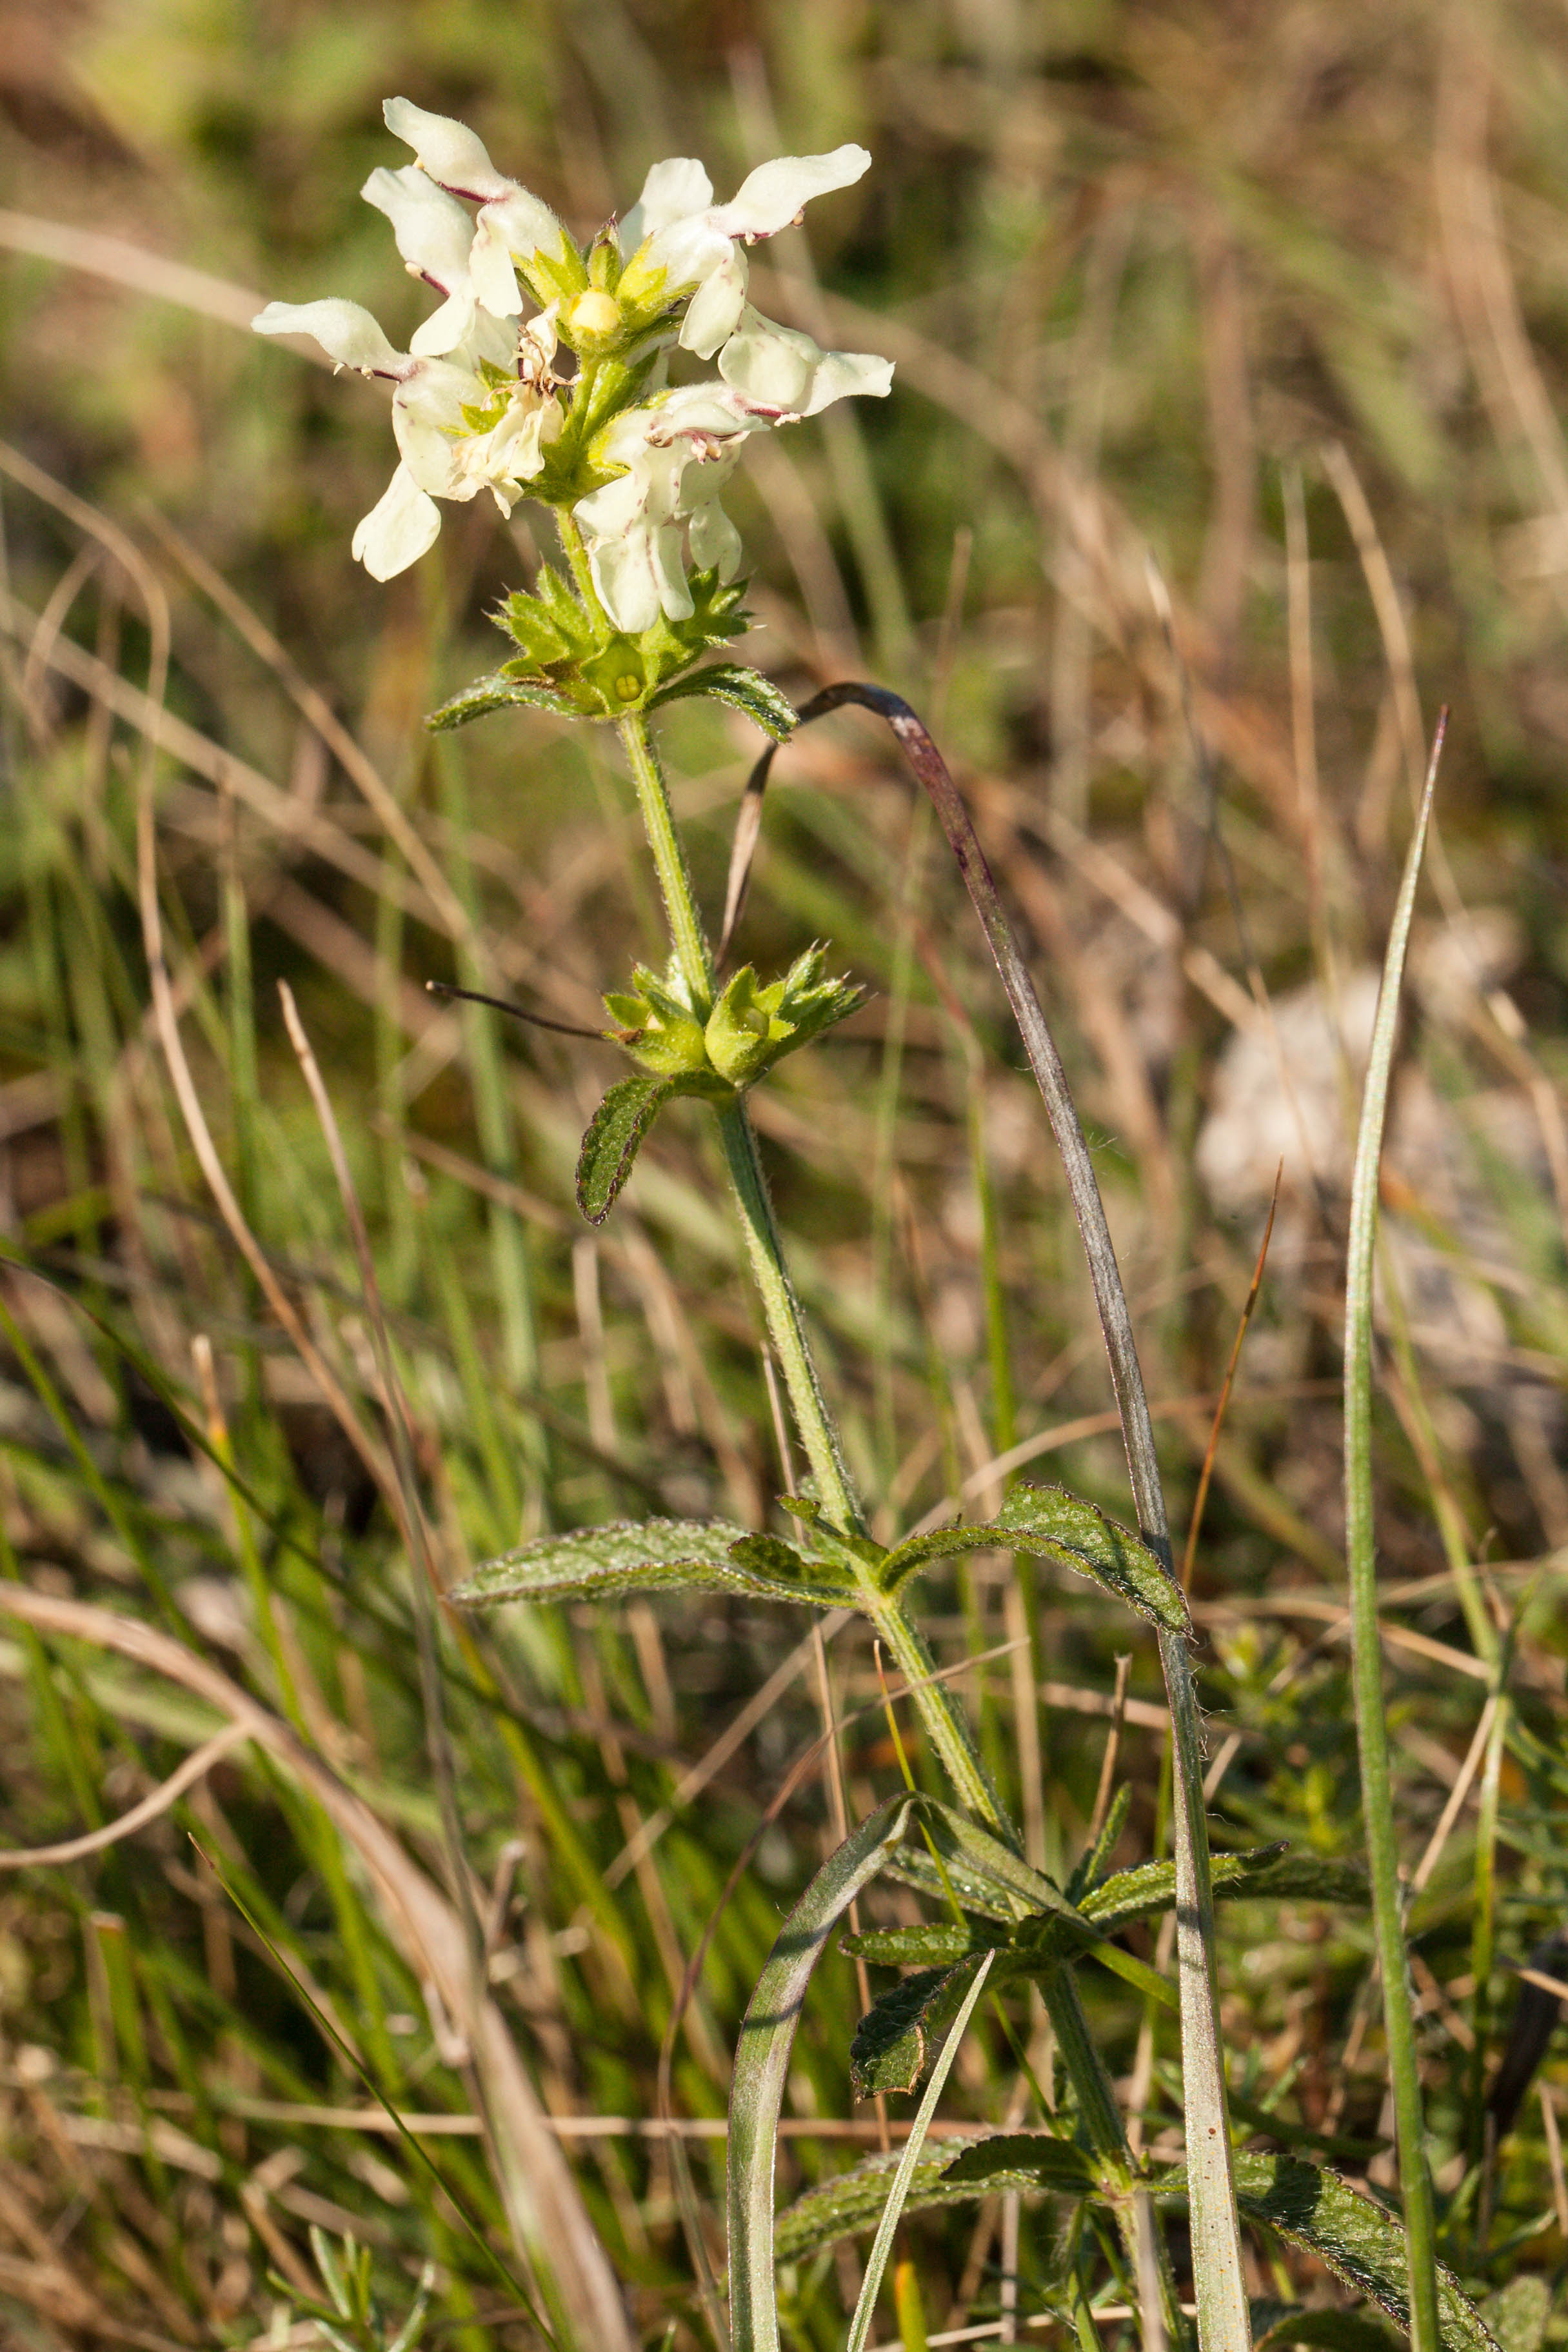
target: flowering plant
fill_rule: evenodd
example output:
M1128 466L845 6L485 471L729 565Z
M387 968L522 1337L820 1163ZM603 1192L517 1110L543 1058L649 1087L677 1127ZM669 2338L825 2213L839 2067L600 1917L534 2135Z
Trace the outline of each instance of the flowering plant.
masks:
M703 165L681 157L654 164L625 219L609 221L580 252L549 205L497 170L473 131L398 98L383 109L389 129L414 151L413 165L373 172L361 194L389 218L406 268L443 298L401 353L365 309L340 298L267 305L253 323L263 333L309 333L338 364L391 380L400 463L382 498L356 529L352 551L376 579L392 578L427 551L440 530L439 500L466 502L487 488L504 515L526 494L553 508L577 593L548 571L539 596L512 600L501 620L523 648L486 694L455 706L450 724L510 699L538 702L578 715L620 719L737 625L728 588L742 559L739 537L718 500L748 436L816 414L848 394L886 394L893 366L873 355L822 352L810 336L768 320L748 302L746 247L797 222L810 197L856 183L871 163L865 149L848 143L825 155L779 158L751 172L730 204L716 205ZM717 380L669 383L673 352L717 362Z
M811 196L857 182L871 160L860 146L761 165L724 205L694 160L655 164L634 207L578 248L547 205L497 171L472 131L396 99L384 110L416 163L372 173L362 193L390 218L406 266L442 298L400 353L367 310L340 299L268 306L254 323L264 332L308 331L339 363L392 380L399 465L386 493L356 530L353 551L375 578L392 577L430 548L440 528L439 503L490 492L504 514L525 494L552 508L570 577L549 566L495 616L517 651L433 716L444 728L516 702L619 725L670 923L671 961L606 996L608 1036L635 1066L606 1093L582 1142L577 1199L595 1224L609 1214L654 1118L676 1097L705 1102L716 1120L743 1237L808 1466L800 1492L781 1499L794 1539L708 1522L661 1520L542 1536L483 1568L448 1599L472 1608L685 1587L860 1612L891 1654L963 1811L910 1788L877 1809L824 1864L789 1917L747 2013L734 2078L728 2156L732 2339L737 2352L777 2352L772 2148L795 2020L816 1955L868 1877L882 1869L961 1909L958 1922L854 1939L869 1958L938 1962L877 2000L854 2042L854 2077L863 2091L914 2088L935 2034L957 2020L920 2111L925 2118L987 1974L1040 1983L1072 2096L1030 2143L1003 2137L970 2179L1096 2197L1113 2219L1152 2342L1184 2340L1175 2274L1146 2200L1177 2194L1188 2203L1202 2352L1245 2352L1249 2328L1218 2032L1202 1759L1185 1598L1174 1576L1151 1421L1103 1206L1055 1048L960 794L910 706L873 686L830 686L799 714L759 673L701 657L744 631L739 538L718 501L749 436L891 384L885 360L834 352L763 318L747 300L747 247L791 225ZM792 729L852 701L886 717L936 808L992 949L1061 1149L1114 1375L1140 1521L1136 1535L1062 1490L1018 1486L989 1521L873 1541L822 1389L769 1199L747 1096L775 1064L852 1011L859 992L826 975L816 947L772 982L746 966L721 979L773 749ZM927 1563L996 1548L1047 1559L1098 1583L1155 1630L1173 1715L1175 1864L1106 1876L1125 1805L1104 1824L1064 1890L1032 1866L959 1696L934 1670L911 1596ZM1075 1959L1105 1947L1109 1926L1176 1904L1182 1923L1178 1963L1189 2158L1180 2175L1151 2175L1130 2143L1072 1980ZM689 693L735 703L774 738L751 780L719 955L709 947L649 725L652 709ZM863 2183L883 2216L851 2336L863 2346L894 2227L913 2183L922 2119L883 2211L882 2173ZM717 363L716 377L670 382L675 353ZM1260 1890L1257 1857L1230 1858L1229 1885ZM1124 1954L1119 1968L1164 1998L1162 1979ZM901 1843L918 1816L932 1867Z

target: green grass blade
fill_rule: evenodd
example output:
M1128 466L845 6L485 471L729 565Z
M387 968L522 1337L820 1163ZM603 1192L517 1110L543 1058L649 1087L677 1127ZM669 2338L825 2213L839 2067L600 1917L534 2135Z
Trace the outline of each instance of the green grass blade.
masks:
M731 2328L735 2352L778 2352L779 2336L774 2279L774 2152L783 2092L797 2027L810 1978L835 1925L902 1835L918 1798L902 1791L877 1808L819 1871L789 1914L751 1996L737 2051L730 2101L727 2165Z
M1411 2338L1415 2352L1437 2352L1439 2341L1434 2206L1424 2141L1424 2121L1403 1921L1378 1622L1371 1423L1373 1286L1379 1175L1403 974L1444 731L1440 722L1403 876L1387 948L1364 1095L1353 1178L1346 1279L1344 1362L1344 1481L1354 1689L1375 1941L1381 1971L1410 2282Z
M991 1968L994 1954L987 1953L980 1962L968 1990L956 2015L919 2107L884 2207L867 2262L846 2352L863 2352L888 2257L936 2104Z

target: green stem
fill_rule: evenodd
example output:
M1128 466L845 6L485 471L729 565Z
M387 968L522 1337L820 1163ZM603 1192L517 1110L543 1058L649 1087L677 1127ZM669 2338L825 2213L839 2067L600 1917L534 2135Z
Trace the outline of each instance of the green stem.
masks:
M592 580L591 568L581 532L570 509L563 506L554 509L557 530L580 596L591 614L603 615L603 609Z
M821 1386L767 1185L755 1131L743 1096L716 1108L750 1266L821 1502L844 1532L864 1532L864 1522ZM978 1750L967 1712L948 1685L933 1682L934 1660L923 1635L906 1616L901 1600L882 1591L869 1567L860 1570L859 1603L903 1675L928 1737L965 1807L1019 1850L1020 1842ZM706 1011L714 999L715 973L647 718L636 713L621 721L620 731L629 758L687 994ZM1111 2083L1088 2029L1070 1974L1056 1971L1045 1992L1059 2047L1092 2139L1111 2171L1130 2189L1134 2165ZM1156 2256L1166 2330L1173 2341L1180 2341L1180 2319L1169 2263L1162 2243ZM1137 2248L1133 2206L1124 2199L1118 2203L1118 2219L1135 2269Z
M821 1386L767 1185L754 1128L743 1097L716 1107L720 1132L749 1263L820 1503L844 1532L863 1533L865 1524ZM907 1683L923 1724L963 1803L1015 1845L1016 1834L979 1753L962 1703L947 1685L931 1682L935 1661L897 1599L881 1591L868 1568L863 1573L858 1600ZM700 1017L712 1004L715 986L713 965L669 801L668 791L645 716L637 712L620 722L683 979Z
M713 961L697 909L693 885L676 828L666 783L645 715L638 711L619 721L619 730L630 763L640 808L656 869L678 963L695 1014L702 1021L712 1008L715 982Z

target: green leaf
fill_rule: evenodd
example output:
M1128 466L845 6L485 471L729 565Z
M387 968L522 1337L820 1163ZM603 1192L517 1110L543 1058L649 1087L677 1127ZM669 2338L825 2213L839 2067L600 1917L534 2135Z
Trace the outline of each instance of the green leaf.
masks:
M1109 1860L1124 1831L1130 1810L1132 1794L1130 1784L1124 1784L1116 1792L1107 1811L1099 1835L1082 1855L1070 1878L1066 1891L1069 1901L1080 1905L1085 1893L1099 1885L1107 1874Z
M1398 2221L1334 2175L1291 2158L1239 2152L1235 2157L1239 2205L1243 2215L1313 2254L1345 2284L1385 2310L1401 2329L1407 2327L1405 2237ZM1092 2167L1081 2150L1043 2135L1001 2135L924 2158L904 2210L979 2198L1000 2189L1087 2195L1096 2188ZM877 2218L895 2158L880 2155L802 2196L779 2220L779 2257L797 2261L838 2238L869 2226ZM1291 2342L1329 2346L1333 2352L1384 2352L1388 2338L1367 2315L1283 2310L1276 2305L1270 2309L1266 2340L1280 2352ZM1466 2298L1452 2273L1438 2266L1440 2337L1443 2352L1513 2352L1500 2343ZM1150 2183L1160 2199L1186 2197L1186 2168L1177 2168Z
M846 2352L862 2352L873 2323L875 2307L888 2260L940 2095L988 1978L995 1955L988 1952L967 1969L968 1985L915 2118L907 2144L901 2156L866 2263L861 2290L852 2317Z
M1009 1549L1046 1558L1094 1581L1164 1631L1187 1635L1192 1628L1185 1596L1156 1555L1136 1537L1090 1503L1059 1487L1038 1486L1023 1482L1009 1495L996 1520L975 1527L956 1527L911 1538L890 1552L884 1572L890 1591L928 1560L982 1549Z
M680 698L704 698L715 699L744 712L776 743L786 740L797 723L792 704L770 680L756 670L737 664L722 663L682 676L661 688L653 697L649 708L658 708Z
M1092 2162L1074 2144L1041 2134L998 2134L978 2140L952 2142L920 2156L904 2210L974 2201L994 2193L1046 2191L1080 2198L1093 2193L1096 2185ZM840 2239L873 2227L879 2220L899 2158L895 2150L872 2156L851 2169L808 2190L778 2217L777 2252L779 2262L799 2262Z
M811 1497L787 1495L777 1497L780 1507L810 1529L814 1547L833 1559L840 1559L852 1570L857 1561L879 1571L886 1557L885 1549L871 1538L841 1529L829 1520L821 1504Z
M1332 2173L1291 2158L1239 2152L1234 2158L1238 2201L1242 2215L1312 2252L1346 2284L1380 2306L1401 2329L1408 2330L1407 2263L1405 2233L1399 2221ZM1463 2294L1453 2273L1437 2264L1439 2336L1444 2352L1501 2352L1497 2340ZM1186 2195L1186 2168L1178 2168L1152 2184L1160 2197Z
M1295 1900L1357 1907L1368 1906L1372 1895L1365 1870L1353 1863L1294 1852L1277 1853L1270 1860L1269 1849L1262 1849L1257 1857L1222 1857L1240 1860L1249 1865L1240 1876L1216 1890L1227 1900Z
M1211 1879L1216 1900L1310 1900L1364 1906L1369 1898L1365 1876L1354 1865L1308 1854L1295 1854L1273 1845L1241 1853L1212 1856ZM1080 1899L1079 1910L1104 1934L1116 1933L1134 1921L1169 1910L1176 1899L1176 1873L1173 1862L1151 1862L1113 1874Z
M670 1589L733 1591L751 1597L812 1602L826 1608L841 1604L846 1597L843 1586L781 1543L724 1524L658 1519L622 1522L538 1538L484 1565L448 1596L461 1606L491 1606L512 1601L606 1600L628 1593Z
M580 1212L592 1225L602 1225L630 1174L639 1150L660 1109L679 1089L675 1079L632 1076L610 1087L584 1135L576 1172L576 1196Z
M970 1922L940 1921L892 1929L866 1930L841 1937L840 1948L845 1954L882 1966L922 1968L948 1966L998 1942Z
M924 2074L934 2045L960 2009L977 1969L989 1954L980 1949L953 1966L922 1970L883 1992L859 2024L851 2044L850 2071L852 2094L859 2100L913 2090Z
M1547 2282L1537 2273L1520 2273L1481 2305L1481 2315L1505 2352L1541 2352L1552 2295Z
M840 1607L854 1601L855 1591L852 1579L831 1562L809 1561L797 1549L774 1537L748 1533L731 1547L731 1560L744 1572L746 1588L769 1598L812 1602L824 1607Z
M514 591L491 617L517 643L529 668L543 671L554 663L580 659L595 650L601 641L601 626L549 563L541 564L532 594Z
M540 1538L481 1566L471 1578L453 1590L449 1597L461 1606L485 1606L513 1600L552 1601L571 1598L609 1598L619 1592L686 1585L706 1588L712 1580L730 1580L730 1548L746 1531L725 1524L655 1518L641 1522L623 1521Z
M964 1913L1010 1927L1018 1921L1019 1908L1010 1886L984 1869L955 1857L944 1859L947 1881ZM946 1897L942 1875L929 1853L916 1845L892 1850L884 1859L882 1874L923 1894L935 1903L946 1903Z
M545 709L559 716L580 716L573 698L546 683L512 677L503 672L478 678L426 718L424 724L429 731L450 731L502 708L523 706Z
M1080 1914L1049 1878L1032 1868L994 1835L949 1805L933 1801L927 1822L932 1839L940 1851L955 1892L963 1902L957 1876L964 1874L1006 1895L1014 1907L1003 1916L1015 1919L1050 1914L1081 1931L1084 1926Z
M1381 2322L1363 2314L1333 2307L1282 2305L1273 2300L1258 2300L1251 2305L1254 2352L1287 2352L1290 2347L1326 2347L1326 2352L1396 2352L1396 2340Z

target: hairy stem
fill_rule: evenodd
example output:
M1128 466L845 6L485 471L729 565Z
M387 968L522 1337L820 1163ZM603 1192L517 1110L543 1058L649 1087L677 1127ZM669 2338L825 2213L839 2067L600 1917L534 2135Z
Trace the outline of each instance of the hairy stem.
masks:
M694 888L674 821L666 783L645 715L638 711L619 722L619 730L630 763L640 808L655 866L679 970L695 1013L703 1020L712 1008L715 983L713 961L698 913Z
M716 1108L720 1131L750 1266L821 1503L844 1532L863 1532L864 1521L844 1460L837 1427L826 1402L767 1185L755 1131L743 1096ZM980 1754L968 1717L950 1685L931 1681L935 1663L924 1637L907 1617L901 1597L883 1592L869 1568L860 1572L859 1601L904 1676L927 1736L965 1807L1019 1852L1020 1841ZM666 784L645 717L637 713L620 722L687 992L706 1009L714 997L714 968L674 820ZM1065 1969L1054 1989L1053 2024L1081 2113L1091 2119L1110 2167L1131 2186L1134 2164L1103 2063L1084 2022L1075 1990ZM1149 2322L1179 2341L1179 2320L1168 2262L1162 2242L1155 2255L1160 2284ZM1133 2207L1122 2213L1131 2261L1135 2255ZM1188 1672L1189 1717L1196 1735L1196 1707Z
M754 1128L743 1097L716 1107L720 1134L750 1266L820 1503L845 1532L863 1533L864 1522L822 1389L767 1185ZM980 1756L962 1702L947 1685L931 1683L934 1660L898 1598L883 1593L865 1570L859 1600L910 1687L915 1708L960 1800L998 1832L1016 1844L1016 1834ZM620 723L661 887L682 976L695 1007L706 1013L714 1000L714 969L670 803L667 788L645 716L634 713Z

